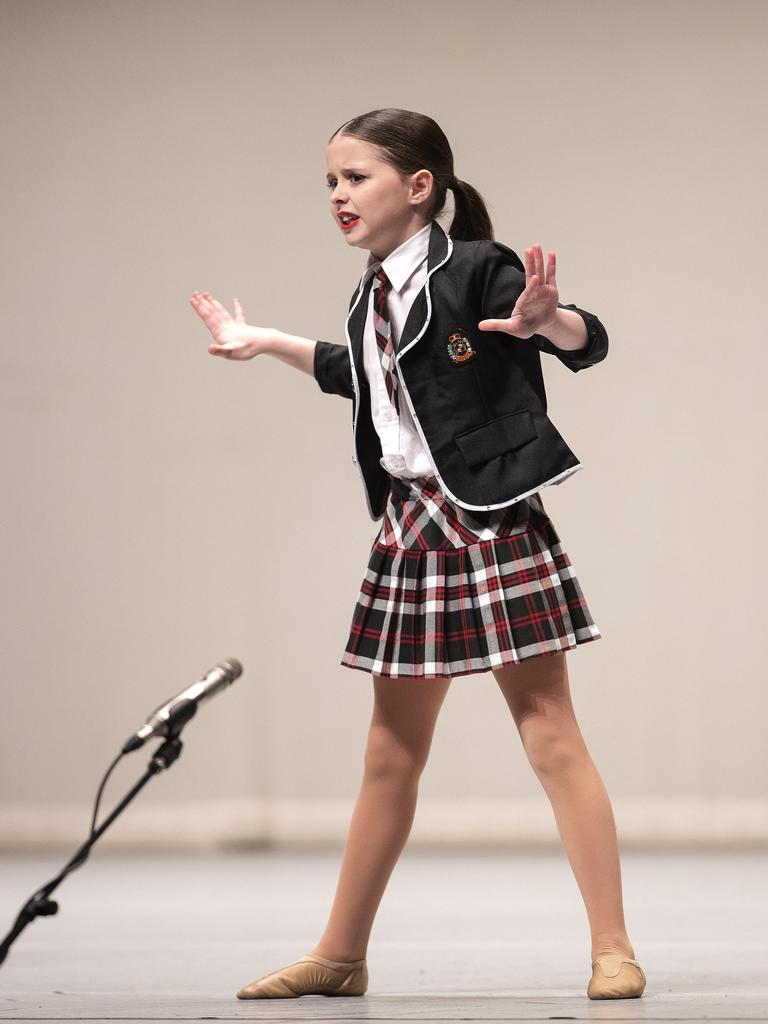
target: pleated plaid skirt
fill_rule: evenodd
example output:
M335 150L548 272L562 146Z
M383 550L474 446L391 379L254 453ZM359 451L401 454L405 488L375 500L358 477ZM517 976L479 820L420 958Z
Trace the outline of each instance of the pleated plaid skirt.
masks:
M470 511L458 506L441 491L436 478L427 476L404 480L390 476L391 488L379 533L374 540L357 600L341 665L389 677L451 677L485 671L534 656L554 654L602 637L591 615L570 560L537 493L499 510Z

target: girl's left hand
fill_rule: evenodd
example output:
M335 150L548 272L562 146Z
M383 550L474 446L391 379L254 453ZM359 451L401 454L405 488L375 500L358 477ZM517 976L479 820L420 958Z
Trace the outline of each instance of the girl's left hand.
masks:
M536 243L533 247L525 250L526 286L517 301L509 319L503 320L486 319L479 322L477 327L481 330L489 330L502 331L520 338L527 338L544 330L554 319L557 311L558 293L555 277L556 269L556 256L554 251L549 251L546 280L544 270L543 253L540 245Z

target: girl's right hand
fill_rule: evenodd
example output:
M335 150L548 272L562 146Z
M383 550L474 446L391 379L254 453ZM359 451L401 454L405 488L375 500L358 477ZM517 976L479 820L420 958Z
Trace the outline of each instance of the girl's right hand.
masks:
M190 304L209 330L214 340L208 347L208 353L230 359L246 360L261 353L276 333L273 329L261 328L249 325L245 321L243 309L238 299L234 298L234 319L225 308L207 292L196 292L191 295Z

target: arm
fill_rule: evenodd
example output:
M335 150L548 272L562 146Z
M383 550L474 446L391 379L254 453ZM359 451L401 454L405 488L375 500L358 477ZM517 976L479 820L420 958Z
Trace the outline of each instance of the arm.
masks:
M549 340L559 349L566 351L576 351L585 347L588 339L587 330L584 319L572 309L567 309L559 302L552 319L549 323L538 327L537 334Z
M540 329L540 333L533 336L533 340L541 351L557 355L560 360L574 372L602 361L607 356L608 346L608 337L606 329L597 316L572 304L565 305L558 302L558 310L554 324ZM569 344L575 336L581 337L582 343L581 347L571 348Z
M348 347L344 345L318 340L314 348L313 373L321 389L326 393L337 394L350 399L354 399L354 391Z
M275 329L269 338L263 341L259 347L260 352L277 358L291 366L305 373L312 375L315 349L315 344L314 340L288 334Z
M344 345L295 336L279 331L274 331L271 338L261 344L260 351L272 355L300 370L315 377L322 391L331 394L337 394L350 399L354 397L348 348Z
M575 372L603 360L607 356L608 338L605 328L595 315L572 304L567 305L556 302L555 317L532 333L525 331L523 319L515 309L531 275L526 275L523 265L514 251L502 243L490 240L478 244L475 267L475 282L482 318L488 321L486 326L479 325L481 329L503 330L519 338L519 343L530 340L542 351L553 354L570 369Z
M349 356L346 346L291 335L275 329L253 326L246 323L243 309L238 299L234 300L235 316L231 316L223 306L207 292L194 292L190 300L192 306L211 332L213 340L208 347L209 354L228 359L245 360L258 355L269 354L315 378L323 391L353 398L354 394Z

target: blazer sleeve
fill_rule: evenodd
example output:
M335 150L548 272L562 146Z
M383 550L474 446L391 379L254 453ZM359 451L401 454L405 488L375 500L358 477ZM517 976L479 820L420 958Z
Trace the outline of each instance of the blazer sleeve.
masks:
M493 240L484 240L478 247L475 266L475 281L480 299L481 319L505 319L509 317L525 287L525 269L517 254L503 243ZM568 351L560 349L548 339L535 333L528 339L519 339L521 343L527 340L534 344L542 351L554 355L571 370L575 372L602 361L607 356L608 346L607 331L596 315L571 304L558 303L558 307L573 310L581 315L587 328L587 342L581 349Z
M313 370L314 376L323 392L331 394L337 394L350 399L354 399L354 390L348 349L346 345L317 340L314 355Z

